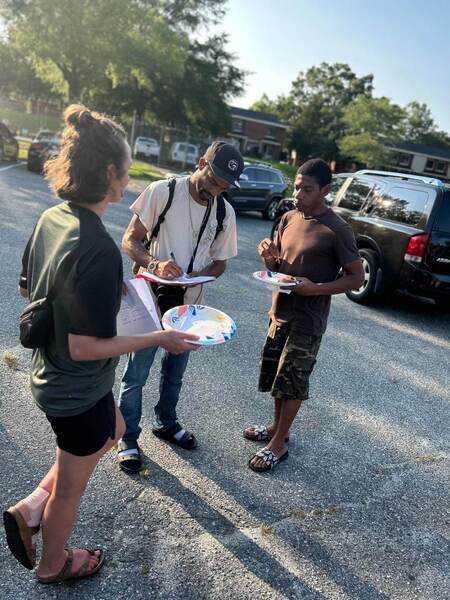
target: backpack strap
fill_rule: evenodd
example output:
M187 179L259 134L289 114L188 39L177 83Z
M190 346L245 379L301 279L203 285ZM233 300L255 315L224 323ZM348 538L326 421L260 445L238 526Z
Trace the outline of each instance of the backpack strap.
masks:
M165 219L165 217L172 204L174 196L175 189L176 183L176 178L174 177L169 180L168 186L169 190L169 196L166 204L163 210L159 216L156 224L152 230L147 236L145 243L146 250L149 250L152 240L158 236L161 226Z
M225 200L221 194L217 198L216 216L217 222L217 226L214 241L216 240L218 236L223 230L223 224L226 214Z

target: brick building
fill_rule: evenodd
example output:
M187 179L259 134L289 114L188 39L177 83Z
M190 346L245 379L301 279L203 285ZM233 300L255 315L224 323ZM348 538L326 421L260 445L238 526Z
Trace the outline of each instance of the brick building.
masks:
M231 130L228 134L229 138L239 145L240 151L245 155L258 157L256 158L279 160L280 156L285 144L286 133L288 128L287 124L283 123L275 116L271 114L258 111L249 110L235 107L231 107Z

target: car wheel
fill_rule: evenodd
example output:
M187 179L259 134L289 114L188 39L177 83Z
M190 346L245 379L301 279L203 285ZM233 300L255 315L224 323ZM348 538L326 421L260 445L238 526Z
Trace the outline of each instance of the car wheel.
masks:
M278 218L274 223L271 230L270 239L273 240L274 240L277 234L280 221L281 221L281 218Z
M357 290L350 290L346 292L347 297L351 300L358 303L363 303L368 302L374 293L378 264L377 257L373 251L366 249L360 249L359 252L362 259L364 274L364 281L362 286Z
M277 209L279 201L280 200L274 199L272 199L267 206L263 212L263 218L267 220L274 221L276 217Z

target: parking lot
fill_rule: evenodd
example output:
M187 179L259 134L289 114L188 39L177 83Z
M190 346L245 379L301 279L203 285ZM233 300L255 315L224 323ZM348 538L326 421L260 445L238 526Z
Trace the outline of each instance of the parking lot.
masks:
M46 598L112 599L126 597L178 600L259 598L266 599L443 600L450 598L449 405L450 314L427 302L397 295L368 306L353 304L343 296L334 298L328 329L312 380L311 397L302 409L291 438L289 459L270 475L251 473L246 464L255 447L241 435L245 424L267 422L271 405L270 397L256 392L259 354L265 333L270 292L250 276L261 265L255 249L259 240L269 234L271 224L253 213L238 215L239 256L231 261L224 276L208 288L207 303L228 313L238 324L238 337L227 345L202 349L191 357L180 402L180 419L200 440L195 453L174 449L151 436L150 423L158 385L156 368L147 385L142 447L146 455L146 469L136 478L120 473L113 452L100 462L84 498L72 543L105 547L108 563L95 579L45 589L10 556L2 534L0 538L0 597L6 600ZM18 345L17 318L24 303L16 291L22 251L39 213L54 202L43 178L20 165L9 168L6 163L0 166L0 378L1 384L0 448L4 457L0 471L1 506L7 507L29 492L52 463L54 444L47 421L33 403L28 384L30 353ZM121 205L108 207L105 224L118 244L130 217L129 206L136 195L128 192ZM130 260L124 257L125 273L130 273Z

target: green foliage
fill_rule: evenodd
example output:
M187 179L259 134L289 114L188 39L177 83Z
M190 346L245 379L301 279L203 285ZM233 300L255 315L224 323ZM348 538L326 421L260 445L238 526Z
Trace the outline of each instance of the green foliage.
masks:
M129 0L126 4L121 0L57 0L0 0L0 13L5 20L6 43L28 57L36 76L57 93L64 95L69 102L81 100L96 108L117 114L130 115L135 111L141 117L145 115L151 119L215 133L227 130L229 115L226 99L241 91L245 74L233 65L233 58L226 50L227 36L203 36L209 26L218 22L224 14L223 3L218 0ZM193 34L201 27L204 41L199 42ZM26 96L24 86L17 83L15 87Z
M446 148L450 148L450 138L448 134L443 131L438 130L435 123L428 105L414 101L408 104L405 109L406 113L405 122L405 139L414 142L439 147Z
M386 146L401 141L404 137L404 126L405 110L393 103L387 98L372 98L364 96L360 96L344 110L343 121L345 128L345 134L338 143L343 155L365 164L369 167L380 167L386 163L387 155Z

